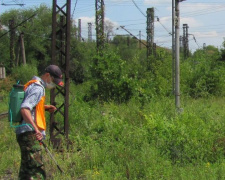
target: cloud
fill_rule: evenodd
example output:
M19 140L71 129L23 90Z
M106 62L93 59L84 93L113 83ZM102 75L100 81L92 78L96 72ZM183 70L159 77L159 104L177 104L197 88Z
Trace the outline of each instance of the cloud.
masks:
M80 17L76 19L75 20L75 24L78 24L78 19L81 19L81 27L83 28L87 28L88 27L88 23L92 23L93 26L95 26L95 17L94 16L92 17ZM108 18L105 18L105 21L110 21L113 25L114 26L116 27L120 25L116 22L114 22Z
M88 23L92 23L92 34L95 34L95 18L94 16L92 17L80 17L74 20L76 21L74 22L76 26L77 28L78 26L78 22L80 18L81 20L81 27L82 31L81 34L82 32L82 37L88 37ZM114 22L108 18L105 18L105 21L107 21L111 22L114 28L115 31L115 28L119 27L119 24L116 22Z
M87 24L90 23L94 24L95 22L95 17L94 16L92 17L80 17L76 19L75 18L75 23L78 24L78 20L81 19L81 27L83 28L84 26L84 28L88 26Z
M217 37L220 35L215 31L210 31L208 32L194 32L194 35L198 38L204 38L213 37Z
M223 32L222 34L215 31L204 32L200 32L196 31L195 33L194 31L194 36L195 36L199 45L202 46L203 43L206 43L206 45L212 45L216 47L221 48L222 44L224 40L223 38L225 34ZM190 39L191 41L191 36ZM193 42L194 44L194 41Z
M188 17L182 18L181 16L180 22L180 26L183 26L183 24L189 24L187 25L191 28L202 26L203 24L195 19L195 18L190 17L186 18Z
M187 17L183 18L181 16L180 21L180 27L184 26L182 25L185 24L189 24L187 25L191 28L202 26L203 24L195 19L196 18L189 17L188 19ZM172 19L171 16L165 16L167 17L163 17L159 18L160 22L164 25L168 27L171 27L172 23Z
M194 12L198 13L197 12L199 13L199 11L204 12L211 11L215 9L216 7L216 9L220 8L224 8L223 6L216 4L199 3L197 3L193 4L195 5L188 3L182 3L181 6L182 13L189 13L189 14Z
M196 14L206 13L217 10L224 10L224 6L221 6L221 4L218 4L214 3L216 4L199 3L193 3L195 4L191 3L183 2L184 3L180 3L180 10L182 14L186 15L190 16L188 15L193 15L193 13ZM170 3L166 3L168 4L167 10L170 11L171 11L171 6L172 8L171 2L170 0ZM149 0L144 0L147 1L151 1Z

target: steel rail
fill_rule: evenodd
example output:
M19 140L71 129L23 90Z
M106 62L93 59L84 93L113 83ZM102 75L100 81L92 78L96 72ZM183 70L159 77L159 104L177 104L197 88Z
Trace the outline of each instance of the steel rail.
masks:
M8 116L8 112L2 112L4 113L0 113L0 120Z

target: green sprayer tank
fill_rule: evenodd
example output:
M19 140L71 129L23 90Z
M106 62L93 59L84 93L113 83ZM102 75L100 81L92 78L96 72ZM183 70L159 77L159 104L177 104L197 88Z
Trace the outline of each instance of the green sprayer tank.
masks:
M24 98L24 87L23 85L15 84L12 89L10 93L9 108L8 117L10 122L19 122L23 119L22 118L20 111L20 107L22 102Z

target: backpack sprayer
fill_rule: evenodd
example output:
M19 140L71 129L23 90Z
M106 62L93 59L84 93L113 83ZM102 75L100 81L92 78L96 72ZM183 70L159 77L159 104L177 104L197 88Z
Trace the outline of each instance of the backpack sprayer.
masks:
M9 106L8 118L10 122L10 123L12 127L12 123L14 123L21 122L22 118L20 111L20 107L22 102L24 98L24 89L23 91L24 86L19 84L14 84L12 89L10 93Z
M19 80L17 83L18 84L14 84L10 93L9 98L8 118L11 127L15 128L27 125L31 127L33 130L33 127L29 124L15 125L17 126L13 125L16 123L20 123L22 120L22 116L20 112L20 107L24 99L25 94L24 89L24 85L19 84Z

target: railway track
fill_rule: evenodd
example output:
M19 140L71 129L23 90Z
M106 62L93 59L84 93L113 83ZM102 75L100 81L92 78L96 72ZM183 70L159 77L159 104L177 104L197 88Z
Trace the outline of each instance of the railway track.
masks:
M2 112L4 113L0 113L0 120L8 116L8 112Z

